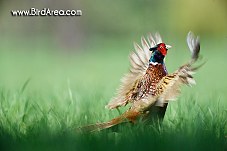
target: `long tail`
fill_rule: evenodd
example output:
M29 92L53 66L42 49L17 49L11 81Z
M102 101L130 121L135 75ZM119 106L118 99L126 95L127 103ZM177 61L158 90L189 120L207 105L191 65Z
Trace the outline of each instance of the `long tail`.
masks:
M93 124L81 127L80 126L77 130L84 132L93 132L98 131L109 128L122 123L127 122L135 122L135 121L140 114L141 113L133 110L129 110L127 111L121 115L107 122Z

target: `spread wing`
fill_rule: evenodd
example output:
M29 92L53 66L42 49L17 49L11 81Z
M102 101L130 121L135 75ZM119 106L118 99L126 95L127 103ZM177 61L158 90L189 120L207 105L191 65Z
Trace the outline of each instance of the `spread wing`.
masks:
M187 38L187 42L189 49L191 53L191 60L186 64L180 67L177 71L172 74L165 76L160 82L157 87L157 93L160 93L159 97L155 105L158 106L162 106L170 100L175 100L177 96L178 96L180 92L180 88L182 85L186 85L191 86L194 84L196 84L195 80L193 79L193 75L195 72L200 66L194 67L193 66L193 65L197 60L199 58L200 46L199 37L195 37L193 33L191 32L189 32Z
M159 106L163 107L165 103L166 103L171 100L175 100L179 94L180 92L180 87L183 85L187 85L191 86L191 85L195 84L195 80L193 79L193 75L195 71L201 66L193 67L193 65L197 60L199 58L200 46L199 38L194 36L191 32L189 32L187 37L187 41L189 49L191 52L191 60L186 64L182 66L176 71L175 72L164 77L162 79L158 84L156 88L156 93L158 93L154 96L151 96L146 99L142 99L140 102L136 102L133 104L133 108L135 108L140 111L146 111L151 105L155 104L155 106Z
M137 87L144 75L149 65L149 60L152 52L148 50L150 49L149 48L153 47L157 44L163 42L159 33L156 33L154 37L150 34L148 35L147 40L143 37L142 36L141 41L142 47L135 43L134 44L135 51L131 52L129 56L130 61L131 65L130 72L124 76L121 80L121 84L119 89L117 91L116 97L115 97L107 104L106 108L113 109L118 107L127 105L130 101L131 102L137 93L138 92Z

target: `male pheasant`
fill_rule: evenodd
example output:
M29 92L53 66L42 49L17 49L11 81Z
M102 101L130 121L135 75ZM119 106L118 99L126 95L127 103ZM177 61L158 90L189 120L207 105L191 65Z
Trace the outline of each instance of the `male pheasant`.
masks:
M121 123L126 122L136 122L137 118L141 118L145 120L156 119L162 120L164 116L166 110L167 104L170 100L174 100L179 94L180 90L180 86L184 84L189 85L195 84L195 81L192 76L194 73L194 71L199 68L191 66L198 60L200 49L200 45L199 38L194 36L192 32L189 32L187 36L187 42L189 49L191 53L191 58L189 62L181 66L178 70L171 74L168 74L165 66L164 59L170 46L162 42L161 36L157 32L154 39L151 33L148 37L148 43L143 36L141 39L142 49L138 44L134 44L136 51L131 53L130 56L131 68L129 73L123 77L121 85L117 92L117 96L110 101L106 107L107 108L112 109L127 105L129 103L131 103L131 107L121 115L107 122L102 123L98 123L90 125L80 128L82 130L90 131L94 131L108 128Z

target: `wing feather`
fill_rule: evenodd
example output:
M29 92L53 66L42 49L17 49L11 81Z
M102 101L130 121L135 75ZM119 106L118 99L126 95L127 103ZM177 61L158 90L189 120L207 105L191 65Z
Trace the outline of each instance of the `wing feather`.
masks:
M127 74L122 78L120 87L117 91L116 97L113 98L106 106L106 108L113 109L118 107L127 105L128 103L132 101L132 94L135 93L138 84L140 80L146 72L147 69L149 65L149 60L151 56L152 52L148 50L151 46L152 47L158 43L163 42L159 33L155 33L155 39L150 33L148 36L148 41L143 37L141 37L141 43L142 47L136 43L134 43L134 45L135 51L134 51L129 55L129 59L131 64L130 73Z
M195 81L190 73L191 69L189 65L188 64L183 66L180 69L174 73L166 76L161 80L157 86L157 93L159 93L158 96L159 96L157 101L155 105L163 107L165 103L168 103L168 101L174 100L179 96L180 92L180 87L184 84L190 86L196 83L195 82Z
M148 39L150 46L150 47L154 47L156 44L156 43L151 33L148 34Z
M143 55L144 60L145 58L144 63L147 63L147 59L148 61L150 59L150 55L151 55L149 48L150 50L150 47L145 38L143 37L142 36L141 41L144 52L145 55Z
M197 37L193 36L195 35L190 31L187 36L187 43L190 51L192 55L192 57L191 61L193 62L197 61L199 52L200 50L200 43L198 35Z
M155 105L158 106L162 106L170 100L175 100L180 93L180 89L181 85L185 84L186 85L191 86L195 84L197 84L196 83L192 75L193 75L198 68L202 66L193 67L193 65L197 60L199 58L200 46L199 37L195 37L193 33L191 32L189 32L187 36L187 42L189 49L191 53L191 60L186 64L180 67L175 73L165 76L159 83L157 87L157 91L159 94L160 92L159 97Z
M163 42L162 41L162 39L159 33L157 32L155 35L156 40L156 44Z

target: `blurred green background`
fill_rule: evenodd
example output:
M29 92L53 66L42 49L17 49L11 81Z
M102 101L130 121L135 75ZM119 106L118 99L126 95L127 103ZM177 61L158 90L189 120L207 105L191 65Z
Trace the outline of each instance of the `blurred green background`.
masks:
M175 125L185 119L193 119L184 121L186 126L190 120L194 124L194 119L200 113L197 108L191 111L185 103L192 98L200 105L206 115L212 113L210 122L215 124L215 119L224 125L223 132L217 133L217 140L222 134L226 136L227 129L226 125L221 117L222 113L226 113L227 109L226 57L227 51L227 0L190 0L186 1L178 0L124 0L95 0L67 0L63 1L49 0L22 0L18 1L6 0L0 0L0 86L1 92L0 97L1 101L0 116L0 139L4 140L6 136L11 135L17 138L32 138L41 132L41 136L33 143L37 145L43 138L50 139L53 146L59 141L64 142L64 138L52 138L49 132L45 133L46 128L57 133L70 128L98 121L105 121L115 116L118 112L105 110L104 106L114 95L116 89L120 83L120 79L129 69L128 55L133 49L133 41L140 43L140 36L159 31L165 43L173 45L166 58L166 65L169 72L174 71L189 59L190 55L187 49L186 38L187 33L191 31L200 36L202 61L207 61L195 76L198 85L191 88L183 88L183 92L179 100L183 102L182 106L178 106L177 102L173 102L169 105L165 120L176 119ZM33 7L39 9L47 8L53 9L77 9L82 10L82 16L72 17L57 17L51 16L39 17L16 17L11 15L11 10L27 10ZM193 140L197 133L192 129L192 135L186 139L189 144L188 140ZM181 107L183 118L175 117ZM74 141L70 137L66 139L70 143ZM221 116L213 119L213 114ZM103 138L109 138L105 132ZM197 127L203 125L195 122ZM4 141L10 144L11 139ZM168 136L176 136L174 132ZM203 138L211 138L208 134ZM216 138L216 128L213 136ZM161 137L167 136L165 132ZM216 110L212 110L213 106ZM43 118L45 127L43 126Z
M35 0L8 1L2 0L0 3L0 66L1 71L0 78L1 87L14 88L19 88L26 79L31 78L30 86L29 90L54 90L55 87L60 87L69 81L78 89L89 88L88 93L92 92L92 89L101 84L106 89L113 91L119 83L120 77L127 71L129 66L128 55L133 48L133 41L140 43L140 37L150 32L160 32L165 42L173 46L166 59L168 68L170 72L174 71L180 65L188 59L189 55L185 41L188 31L192 31L201 38L201 54L207 62L198 75L202 80L198 82L200 90L206 85L211 92L223 94L227 91L227 85L223 84L227 75L225 68L225 58L227 50L227 1L223 0L202 0L198 1L194 0L187 1L175 0L165 0L155 1L143 0L139 1L133 0L119 1L121 0L112 1L108 0L104 1L100 0L94 1L71 0L63 1L47 0L33 1ZM81 9L84 15L77 17L15 17L11 16L11 10L26 10L32 7L40 9L46 8L55 9ZM200 92L209 95L206 90Z

